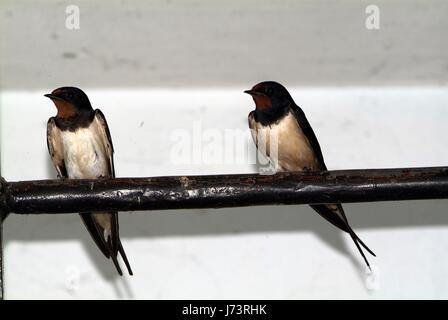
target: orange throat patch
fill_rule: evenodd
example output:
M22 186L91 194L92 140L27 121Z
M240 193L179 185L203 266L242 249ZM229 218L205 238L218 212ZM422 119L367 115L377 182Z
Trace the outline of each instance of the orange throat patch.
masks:
M271 108L272 107L272 103L270 98L268 96L264 95L254 95L253 98L256 105L256 109L261 110L266 110Z
M53 101L58 111L57 116L58 117L64 119L75 117L78 113L76 108L73 104L60 100L54 99Z

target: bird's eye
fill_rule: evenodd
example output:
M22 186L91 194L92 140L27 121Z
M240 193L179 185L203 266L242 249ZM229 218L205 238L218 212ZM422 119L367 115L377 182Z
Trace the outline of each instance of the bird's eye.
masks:
M68 99L72 99L73 98L73 94L70 92L69 92L65 94L66 98Z
M267 94L269 95L273 93L273 89L271 88L267 88L266 91Z

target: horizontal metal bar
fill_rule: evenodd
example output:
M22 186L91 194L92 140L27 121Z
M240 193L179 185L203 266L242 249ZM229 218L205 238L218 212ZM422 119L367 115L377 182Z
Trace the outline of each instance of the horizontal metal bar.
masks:
M86 212L103 210L120 211L157 210L168 209L237 207L261 205L363 202L401 200L434 199L448 198L448 167L431 167L426 168L350 170L321 172L280 173L273 175L243 174L233 175L188 176L141 178L127 178L88 180L52 180L9 182L3 180L2 193L0 197L0 206L6 212L21 214Z

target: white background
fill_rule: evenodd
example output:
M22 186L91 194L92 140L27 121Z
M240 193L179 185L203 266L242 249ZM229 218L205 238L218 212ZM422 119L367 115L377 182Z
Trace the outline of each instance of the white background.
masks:
M149 4L130 2L90 5L81 1L81 30L68 32L64 26L66 2L5 2L0 5L2 36L1 41L1 174L9 181L55 177L46 148L46 120L55 113L54 105L42 95L61 85L78 85L89 95L92 105L105 113L114 140L117 177L257 172L252 164L177 164L172 156L174 131L182 128L192 133L196 122L205 130L247 129L247 115L253 108L252 99L241 92L261 80L272 79L284 83L307 115L320 141L328 167L332 169L429 166L447 165L448 160L446 125L448 114L446 20L443 15L445 4L438 1L409 1L388 5L380 0L382 29L368 32L364 27L366 3L351 1L328 3L321 1L283 2L277 5L246 3L156 2ZM378 258L371 258L375 272L373 277L367 277L362 259L348 237L330 225L306 206L257 207L211 210L189 210L120 214L122 241L135 273L133 277L118 277L112 263L101 255L77 215L9 216L4 226L5 247L6 297L10 299L36 298L83 299L106 298L204 298L286 299L301 298L448 298L448 260L445 253L448 242L447 201L414 201L345 205L347 214L359 236L376 252ZM217 140L203 143L216 145L225 152L224 143Z

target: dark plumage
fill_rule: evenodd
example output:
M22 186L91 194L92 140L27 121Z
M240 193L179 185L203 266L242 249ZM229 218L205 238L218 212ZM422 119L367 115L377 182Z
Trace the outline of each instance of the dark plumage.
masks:
M53 101L58 111L56 116L49 119L47 127L47 144L50 155L60 178L79 179L95 179L105 177L115 177L113 157L113 147L110 132L105 117L99 109L93 109L87 96L82 90L74 87L62 87L45 96ZM123 275L117 259L119 252L122 257L131 276L132 271L121 243L119 236L118 212L95 212L93 213L79 213L87 229L98 247L107 258L111 258L119 274Z
M266 150L265 154L278 171L300 171L304 170L319 171L327 170L321 149L315 134L301 108L297 106L286 88L277 82L267 81L255 85L252 89L244 91L253 97L257 108L249 114L249 123L255 143L260 150ZM360 245L366 249L371 255L376 256L358 237L349 224L341 204L329 204L325 205L311 205L312 208L328 221L340 229L350 234L351 237L369 268L370 265ZM271 137L277 138L277 157L270 156ZM270 136L269 140L260 140L264 136ZM263 135L258 132L270 132Z

